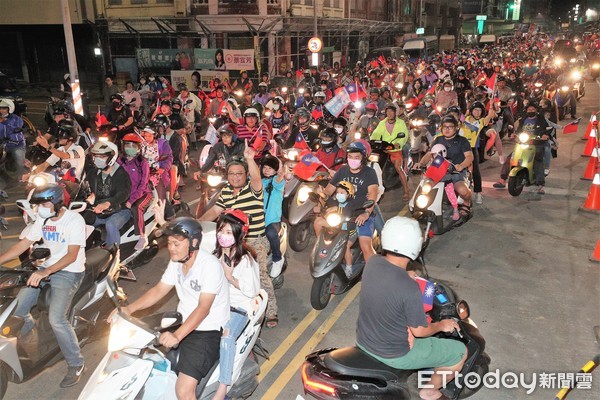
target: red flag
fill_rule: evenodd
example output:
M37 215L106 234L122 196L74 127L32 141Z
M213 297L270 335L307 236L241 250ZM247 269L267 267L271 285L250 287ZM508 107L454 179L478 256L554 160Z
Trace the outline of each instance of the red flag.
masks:
M345 88L352 102L355 102L367 96L366 92L363 90L361 86L353 83L346 86Z
M433 301L435 290L435 285L431 282L425 279L420 277L416 277L415 280L418 284L422 294L423 307L425 312L432 310L433 306Z
M307 180L311 178L319 167L322 165L321 161L313 154L308 151L303 153L304 155L301 156L300 160L293 169L293 173L298 177L303 180Z
M435 93L436 84L434 83L433 82L428 90L427 89L426 95L434 95Z
M371 67L374 68L378 68L379 66L379 64L377 60L374 60L370 62Z
M302 134L299 132L296 134L294 146L293 147L303 150L308 149L309 146L308 145Z
M576 133L578 130L579 125L581 118L579 118L565 126L563 129L563 134L567 134Z
M419 99L418 97L414 97L409 100L405 102L405 105L406 109L411 111L417 108L419 104Z
M316 108L314 109L313 109L311 114L313 119L316 120L323 117L323 111L321 110L317 110Z
M497 74L498 73L494 72L491 77L487 78L486 81L486 85L490 90L494 91L497 78Z
M434 159L430 166L429 166L425 172L425 176L429 178L436 184L445 176L450 165L450 162L444 158L440 154L434 158Z

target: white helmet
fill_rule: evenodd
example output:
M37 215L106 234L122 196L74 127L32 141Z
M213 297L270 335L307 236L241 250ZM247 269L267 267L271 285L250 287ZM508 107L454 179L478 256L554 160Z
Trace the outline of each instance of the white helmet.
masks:
M317 91L314 95L313 97L320 97L324 99L325 97L326 99L326 97L325 93L321 91Z
M0 108L8 108L9 110L9 114L14 113L15 107L14 103L11 99L5 98L0 98Z
M117 145L111 142L107 141L97 141L92 147L90 151L92 155L108 155L107 167L114 165L118 158L119 152Z
M413 260L417 258L421 250L423 238L421 229L417 220L407 217L395 216L386 222L382 231L381 239L382 249L405 256Z
M438 143L431 148L430 152L435 156L440 155L444 158L446 158L447 154L447 147L442 144Z

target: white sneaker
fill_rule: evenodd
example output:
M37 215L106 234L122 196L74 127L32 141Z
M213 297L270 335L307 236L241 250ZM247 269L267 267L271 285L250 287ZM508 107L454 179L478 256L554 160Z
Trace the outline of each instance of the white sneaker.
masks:
M506 161L506 157L504 156L499 156L499 162L502 166Z
M550 170L548 169L544 169L544 175L547 176L549 175Z
M148 240L146 236L141 236L140 238L134 247L135 250L141 250L145 248L148 244Z
M278 277L281 273L284 263L284 257L280 260L272 263L271 270L269 274L271 278L274 278Z
M474 200L476 204L482 204L483 202L483 197L481 193L475 193Z

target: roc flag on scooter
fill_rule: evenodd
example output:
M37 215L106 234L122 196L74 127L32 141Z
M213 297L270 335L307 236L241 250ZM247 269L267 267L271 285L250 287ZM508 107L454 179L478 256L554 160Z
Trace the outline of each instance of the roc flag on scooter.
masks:
M307 180L311 178L322 163L315 155L308 151L304 152L299 161L293 169L292 172L298 177L303 180Z
M431 179L436 185L446 174L450 165L450 162L440 155L439 155L434 158L431 164L427 169L424 175Z
M306 141L303 136L299 131L296 135L295 140L294 146L293 147L301 150L305 150L309 148L309 147Z
M435 285L431 282L425 279L420 277L416 277L415 279L419 286L422 294L422 300L425 313L429 311L433 308L433 301L435 290Z
M579 118L564 126L563 130L563 134L569 134L577 132L581 118Z

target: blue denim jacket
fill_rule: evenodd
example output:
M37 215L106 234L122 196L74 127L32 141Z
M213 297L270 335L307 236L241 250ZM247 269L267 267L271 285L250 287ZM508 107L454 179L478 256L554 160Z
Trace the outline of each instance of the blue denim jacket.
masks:
M8 118L2 122L0 122L0 140L7 142L6 148L9 149L21 147L25 147L25 140L24 136L22 132L15 133L14 130L18 128L22 128L24 123L22 119L18 116L14 114L9 114Z

